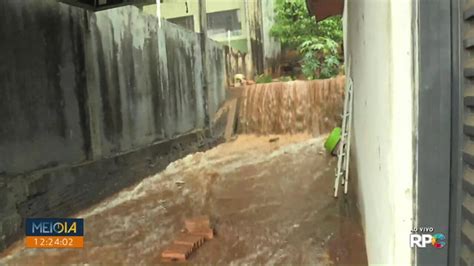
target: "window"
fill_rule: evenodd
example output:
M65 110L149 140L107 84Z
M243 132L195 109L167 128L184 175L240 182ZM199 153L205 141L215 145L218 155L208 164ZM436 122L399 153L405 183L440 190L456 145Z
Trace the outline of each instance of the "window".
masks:
M176 24L189 30L194 31L194 18L191 14L191 16L187 16L175 18L167 19L170 22L174 24Z
M220 36L227 36L229 30L232 36L237 36L242 34L242 27L240 11L239 8L235 10L231 10L211 13L207 13L208 35L213 37Z

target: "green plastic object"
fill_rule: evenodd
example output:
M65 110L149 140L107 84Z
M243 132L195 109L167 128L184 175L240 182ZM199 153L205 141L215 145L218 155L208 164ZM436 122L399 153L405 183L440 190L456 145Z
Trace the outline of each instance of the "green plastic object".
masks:
M332 153L337 146L341 138L341 133L342 129L338 127L336 127L332 131L324 144L325 149L330 153Z

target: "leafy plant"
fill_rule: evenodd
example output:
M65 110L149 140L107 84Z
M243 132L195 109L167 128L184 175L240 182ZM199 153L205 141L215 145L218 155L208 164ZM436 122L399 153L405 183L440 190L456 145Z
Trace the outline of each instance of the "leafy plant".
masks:
M272 81L272 77L271 75L263 74L256 77L256 82L257 84L266 83L271 83Z
M292 81L294 79L290 76L283 76L279 78L279 81L284 82Z
M343 40L342 21L340 16L331 18L318 22L312 17L308 13L306 6L305 0L277 0L275 23L271 30L271 35L279 39L283 46L288 48L297 50L302 55L302 72L308 79L321 78L326 78L337 75L340 71L342 59L340 52Z

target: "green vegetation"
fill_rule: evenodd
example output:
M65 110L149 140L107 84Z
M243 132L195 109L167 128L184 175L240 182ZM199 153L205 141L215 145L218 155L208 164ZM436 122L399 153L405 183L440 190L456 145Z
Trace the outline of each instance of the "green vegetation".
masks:
M281 76L278 80L282 82L286 82L293 81L293 78L290 76Z
M258 76L257 76L255 81L256 81L257 84L266 83L271 83L272 81L272 77L271 75L263 74Z
M275 23L271 31L272 36L278 38L284 47L298 50L302 57L302 73L309 79L313 79L328 78L339 74L343 60L341 51L343 41L342 20L340 16L329 18L323 21L317 22L314 18L309 16L306 6L305 0L277 0L276 14Z

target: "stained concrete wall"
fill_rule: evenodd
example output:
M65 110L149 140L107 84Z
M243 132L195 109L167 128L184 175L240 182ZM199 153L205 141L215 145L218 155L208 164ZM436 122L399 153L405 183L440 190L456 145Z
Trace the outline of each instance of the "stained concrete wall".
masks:
M164 21L160 29L156 17L144 15L135 7L125 7L94 13L59 3L55 0L4 0L0 5L0 172L0 250L19 236L24 217L67 215L87 206L150 173L150 169L158 171L171 161L206 146L213 137L207 133L211 126L205 119L212 115L225 99L225 59L223 47L211 41L206 42L208 76L204 80L200 34L187 31ZM135 163L131 165L126 161L131 155ZM119 173L131 172L123 179Z
M280 61L281 51L281 45L278 39L271 36L270 32L275 22L275 16L276 0L262 0L262 11L261 9L263 40L263 52L264 68L266 73L274 73L278 71Z
M3 1L0 5L0 119L0 175L12 174L39 168L45 168L62 164L83 161L87 156L87 144L85 139L87 124L82 114L85 103L85 89L86 85L83 41L79 19L83 13L70 9L61 8L55 1Z
M261 14L262 6L262 1L253 1L245 0L246 12L248 27L248 41L249 53L251 58L252 72L252 76L258 75L264 73L264 34L262 26L262 12Z
M364 228L369 264L412 265L412 253L408 241L408 237L413 227L414 163L415 158L414 147L415 132L414 123L416 86L415 86L413 36L415 32L412 1L379 0L379 1L365 0L346 1L346 27L347 35L346 74L353 80L354 98L352 152L352 166L356 171L352 178L357 177L359 202Z
M215 114L226 98L226 91L222 88L226 87L227 74L226 67L227 67L225 53L226 49L223 45L211 40L206 40L206 52L207 60L206 71L208 86L208 109L209 115L211 122L213 119Z
M203 94L203 69L199 35L182 29L170 23L163 22L163 27L159 30L156 17L143 15L136 7L126 7L93 13L66 6L51 0L38 2L30 1L5 1L3 10L9 10L2 16L1 33L5 40L1 42L2 53L0 59L3 68L0 113L3 128L0 132L0 155L10 154L0 161L0 173L13 174L58 165L83 161L88 158L106 157L137 148L200 128L204 128L205 103L208 99L214 112L224 98L225 57L223 48L215 43L208 42L211 82L208 96Z
M137 8L119 8L91 14L89 18L90 41L87 48L90 53L88 64L92 70L88 76L88 88L91 99L97 99L91 105L91 113L94 154L98 156L108 156L115 153L133 149L187 132L193 129L204 127L204 102L202 63L199 35L186 31L170 23L163 21L163 28L158 29L157 20L152 16L144 16Z

